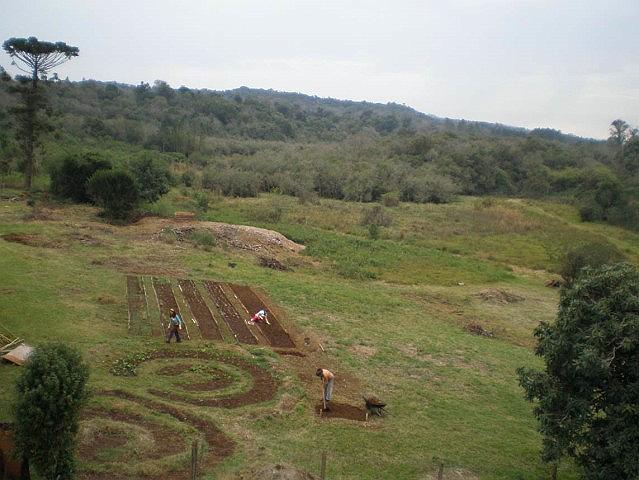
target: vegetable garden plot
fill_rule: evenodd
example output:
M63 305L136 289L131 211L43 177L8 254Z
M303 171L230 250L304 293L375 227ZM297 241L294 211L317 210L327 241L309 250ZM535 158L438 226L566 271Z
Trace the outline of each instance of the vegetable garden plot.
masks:
M160 312L160 319L164 332L166 332L168 325L168 321L170 314L170 308L179 311L179 308L170 283L164 283L161 279L153 277L153 286L156 293ZM190 339L187 323L188 322L184 321L185 337ZM184 313L181 315L183 319L187 316Z
M180 279L179 286L190 309L199 326L199 328L203 338L208 339L222 340L222 336L219 328L212 314L192 280L188 280Z
M239 342L256 345L258 342L256 338L251 332L242 316L237 312L226 296L220 283L209 281L202 282L211 298L221 313L222 317L229 327L235 337Z
M127 300L128 310L128 330L134 334L143 335L148 333L148 318L146 306L146 298L143 286L140 277L128 275L126 279Z
M275 315L257 295L250 287L234 284L230 284L231 288L240 301L245 307L251 316L260 310L264 309L268 310L269 325L264 322L259 322L257 325L273 347L286 348L295 348L295 344L289 335L281 325Z

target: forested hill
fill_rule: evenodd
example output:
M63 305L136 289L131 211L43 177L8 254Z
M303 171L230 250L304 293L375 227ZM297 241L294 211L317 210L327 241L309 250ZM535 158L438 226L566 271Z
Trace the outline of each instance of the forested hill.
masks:
M48 81L45 87L51 113L52 134L44 139L43 172L71 151L97 151L117 165L144 151L156 154L157 158L172 164L189 183L229 195L255 195L261 191L276 190L301 197L319 196L359 201L376 201L391 193L403 201L448 202L457 194L555 197L578 202L583 208L583 219L607 221L628 226L639 225L636 203L639 180L639 138L625 134L612 142L583 139L548 128L532 130L482 122L444 119L421 113L403 105L347 101L243 87L225 92L170 87L165 81L135 86L91 81ZM10 107L17 99L0 87L0 160L5 171L20 168L18 144L12 130Z

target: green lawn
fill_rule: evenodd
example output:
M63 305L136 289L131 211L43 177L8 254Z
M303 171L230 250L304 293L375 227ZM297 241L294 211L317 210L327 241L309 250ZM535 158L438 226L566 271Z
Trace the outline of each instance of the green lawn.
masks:
M280 385L275 400L237 410L179 405L184 409L212 421L237 444L235 452L205 478L222 478L258 465L283 462L317 473L322 449L329 453L327 478L392 479L424 479L435 470L434 457L476 479L539 479L545 469L539 462L540 442L530 405L525 402L514 371L520 366L540 363L532 353L532 331L539 321L554 319L559 293L544 286L562 251L577 242L606 237L636 261L639 250L639 236L614 227L578 223L570 206L504 199L487 206L470 197L449 205L403 205L389 210L393 224L382 228L380 238L372 241L360 220L366 205L322 200L320 204L300 204L293 198L265 195L257 199L214 199L204 219L261 226L278 230L307 248L288 273L259 267L251 254L221 245L203 248L136 233L136 227L105 226L90 208L51 204L46 219L24 220L29 208L18 202L0 200L0 233L32 234L56 243L55 248L24 245L0 240L0 324L32 344L58 339L80 348L91 367L91 390L119 388L146 398L156 382L151 374L156 365L142 365L136 377L118 377L109 372L115 360L143 351L165 348L161 340L128 334L124 272L148 265L191 278L238 282L261 288L284 312L297 331L321 341L327 353L320 360L341 378L353 379L351 384L336 387L336 400L359 403L357 392L374 392L389 403L389 416L366 427L346 421L318 421L312 410L319 387L296 374L295 359L274 355L268 350L198 341L183 344L178 348L222 350L273 369ZM174 419L127 402L96 396L90 405L119 406L165 424L188 442L196 434ZM2 363L0 369L0 420L11 420L12 384L21 368ZM172 191L159 208L168 213L193 207L184 192ZM521 296L519 303L490 303L481 298L482 291L498 288ZM185 455L175 455L161 463L145 462L145 472L188 463ZM496 334L495 339L471 335L462 327L475 322ZM236 389L248 388L250 381L231 369ZM89 427L106 431L117 426L101 418ZM151 448L134 430L132 442L142 450ZM119 473L138 474L134 457ZM560 479L576 478L575 472L563 465ZM171 378L156 381L165 389L171 389ZM96 462L112 461L108 450ZM77 241L88 236L95 242Z

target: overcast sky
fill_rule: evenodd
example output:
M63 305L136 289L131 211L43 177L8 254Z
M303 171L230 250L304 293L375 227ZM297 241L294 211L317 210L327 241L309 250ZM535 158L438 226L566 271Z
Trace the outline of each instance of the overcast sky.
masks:
M639 127L639 0L396 0L342 1L196 0L31 0L20 2L0 0L0 38L35 36L42 40L62 41L80 48L80 56L57 69L60 76L76 80L86 78L135 84L162 79L172 85L221 90L245 86L298 92L332 98L404 103L420 111L446 117L497 122L530 128L551 127L570 133L598 138L606 138L610 122L619 117ZM0 63L13 73L8 56L1 52Z

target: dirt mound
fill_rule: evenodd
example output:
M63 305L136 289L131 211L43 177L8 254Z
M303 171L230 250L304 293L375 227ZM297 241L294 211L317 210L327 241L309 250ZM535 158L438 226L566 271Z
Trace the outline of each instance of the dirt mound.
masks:
M305 471L298 470L295 467L279 464L269 465L257 468L248 473L241 474L234 478L238 480L317 480L320 478Z
M152 237L159 240L169 238L179 242L186 240L195 232L208 231L214 236L216 241L224 243L232 247L257 253L275 255L286 253L291 253L295 254L301 252L305 247L290 240L280 233L275 231L246 225L236 225L217 222L197 221L181 222L177 225L175 221L153 218L144 218L133 226L139 233L149 232Z
M487 302L494 303L504 304L515 303L520 302L526 299L523 297L507 291L506 290L494 288L495 289L489 289L483 290L476 294L475 296Z

